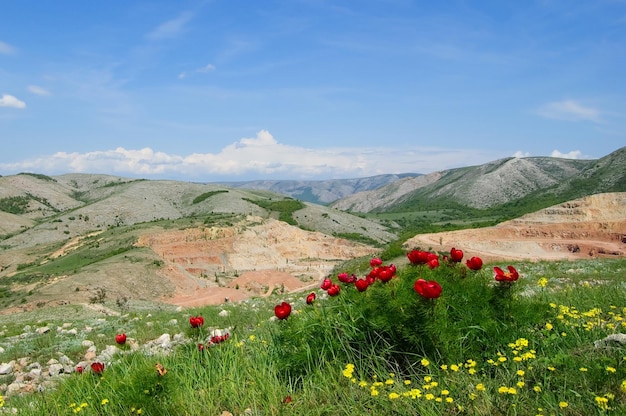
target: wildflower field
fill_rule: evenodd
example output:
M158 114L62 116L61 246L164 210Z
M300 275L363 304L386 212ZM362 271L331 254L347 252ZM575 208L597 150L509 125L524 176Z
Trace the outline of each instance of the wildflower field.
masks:
M182 311L130 311L118 317L109 317L89 336L98 345L116 344L119 351L109 362L95 362L62 378L53 389L2 398L0 413L31 415L366 415L626 415L626 341L619 336L626 332L626 259L485 264L477 256L466 260L461 249L452 248L447 253L411 250L403 260L381 258L353 260L324 281L313 291L287 294L275 293L269 298ZM131 341L140 343L166 332L182 333L186 341L169 354L148 354L130 349ZM24 353L16 348L1 353L3 362ZM64 353L79 356L85 352L74 346ZM58 346L73 345L55 334Z

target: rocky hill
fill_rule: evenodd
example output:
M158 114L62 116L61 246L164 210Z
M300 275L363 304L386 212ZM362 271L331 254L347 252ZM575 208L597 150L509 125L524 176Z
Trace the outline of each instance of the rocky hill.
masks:
M374 190L354 194L330 204L334 209L356 212L404 212L427 209L431 205L465 207L477 209L484 209L513 204L530 206L538 200L546 200L545 207L555 203L603 192L626 192L626 146L600 159L594 160L577 160L546 157L514 158L503 159L481 165L447 170L418 177L404 178Z

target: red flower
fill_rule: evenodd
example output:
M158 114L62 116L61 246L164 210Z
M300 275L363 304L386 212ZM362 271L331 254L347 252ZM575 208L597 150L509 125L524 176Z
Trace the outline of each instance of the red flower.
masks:
M340 291L340 286L336 284L333 284L328 290L327 292L329 296L333 297L338 295Z
M120 345L122 345L126 343L127 336L125 336L127 335L123 333L121 334L117 334L115 338L116 343Z
M283 404L287 404L292 403L292 399L290 395L289 395L285 397L282 402Z
M331 279L327 278L325 278L320 286L322 290L327 290L331 287L332 283Z
M481 269L483 265L482 259L478 257L475 256L466 261L466 264L469 269L474 270L476 271Z
M415 265L426 264L428 260L428 258L429 252L418 250L413 250L409 252L408 251L407 256L411 264Z
M203 351L204 349L204 344L200 343L198 343L197 346L199 351Z
M450 251L450 257L451 261L457 263L462 261L463 255L464 254L462 250L457 250L457 249L453 247Z
M378 258L374 258L370 260L370 265L372 268L377 267L382 265L382 259Z
M90 366L93 373L98 374L98 375L103 373L105 367L104 363L100 362L92 362Z
M434 269L438 267L439 267L439 259L437 258L431 258L427 263L427 264L430 269Z
M504 272L500 267L494 267L495 276L495 280L498 281L512 282L518 280L519 274L512 265L507 266L508 272Z
M77 373L82 374L84 370L85 369L81 366L79 364L76 368L76 372L79 372Z
M369 283L368 280L364 279L359 279L355 281L355 286L359 292L363 292L369 287Z
M350 284L355 282L356 281L356 277L354 274L350 275L346 274L348 273L343 272L343 273L338 274L338 280L344 283L346 283Z
M190 324L192 328L195 328L203 326L204 322L204 320L202 316L191 316L189 319Z
M290 304L286 302L282 302L281 304L275 306L274 310L275 314L276 317L281 320L288 318L291 312L292 308Z
M313 303L316 298L316 294L313 292L306 297L306 303L310 305Z
M430 299L438 298L442 294L442 289L441 285L437 282L433 280L429 281L425 281L424 279L418 279L414 284L414 290L420 295L425 298Z

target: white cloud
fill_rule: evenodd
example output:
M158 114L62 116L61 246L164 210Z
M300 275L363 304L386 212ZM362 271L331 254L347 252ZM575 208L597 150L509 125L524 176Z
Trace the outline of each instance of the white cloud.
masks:
M150 33L146 34L146 38L153 40L157 40L174 38L179 36L184 30L187 23L193 18L193 14L189 12L183 12L180 16L174 19L165 22L160 25Z
M29 85L31 86L28 86L28 91L34 94L44 96L50 95L50 92L47 90L41 87L33 85Z
M207 73L212 71L216 69L215 65L211 64L209 64L199 69L198 68L197 72L202 73Z
M558 150L554 149L551 153L551 157L559 158L574 159L582 159L583 157L581 151L577 150L574 150L566 153L562 153Z
M299 147L280 143L266 130L261 130L253 138L243 138L226 146L216 153L195 153L184 156L155 151L149 148L135 150L119 147L113 150L78 153L59 152L49 156L11 164L0 164L0 172L14 172L29 171L50 174L77 172L88 173L105 173L126 176L181 178L206 181L227 180L243 180L255 178L272 179L320 179L364 177L392 173L426 173L458 167L466 166L467 160L484 163L500 158L505 155L466 149L415 148L391 149L387 147L373 148L335 148L319 149Z
M513 157L518 158L522 158L529 157L532 155L528 152L524 152L520 150L517 150L513 155Z
M0 107L9 107L21 109L26 108L26 103L11 95L5 94L0 97Z
M15 53L15 49L10 45L4 42L0 41L0 53L7 54L11 54Z
M579 103L573 100L563 100L565 101L551 102L543 105L537 110L537 114L545 118L568 121L590 121L596 123L602 123L601 112L598 110L590 107L586 107Z

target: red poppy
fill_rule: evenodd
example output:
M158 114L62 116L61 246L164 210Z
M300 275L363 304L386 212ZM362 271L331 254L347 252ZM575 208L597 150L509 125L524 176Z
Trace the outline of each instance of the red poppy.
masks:
M372 268L376 267L381 266L383 262L382 259L378 258L374 258L370 260L370 265Z
M494 267L495 276L495 280L498 281L512 282L518 280L519 274L512 265L507 266L508 272L504 272L500 267Z
M364 292L369 286L369 284L367 280L365 279L358 279L357 281L356 279L355 285L356 289L360 292Z
M76 368L76 372L80 374L82 374L84 370L84 368L80 365L79 364Z
M104 363L100 362L92 362L90 366L93 373L100 375L104 371L105 365Z
M306 303L310 305L313 303L316 298L316 294L313 292L306 297Z
M203 351L204 349L204 344L200 343L198 343L197 346L199 351Z
M333 297L338 295L340 291L340 286L337 284L333 284L328 290L327 292L329 296Z
M414 290L420 295L425 298L430 299L438 298L442 294L442 289L441 285L437 282L433 280L429 281L425 281L424 279L418 279L414 284Z
M127 336L123 333L116 335L115 340L117 344L122 345L126 343Z
M327 278L325 278L320 286L322 290L327 290L331 287L332 283L331 279Z
M189 319L190 324L192 328L195 328L203 326L204 322L204 320L202 316L191 316Z
M450 257L451 261L456 263L461 262L462 259L464 254L462 250L459 250L453 247L450 251Z
M474 256L466 261L466 264L469 269L474 270L476 271L481 269L483 265L483 262L481 258Z
M288 318L291 312L292 308L290 304L286 302L282 302L281 304L275 306L274 310L275 314L276 317L281 320Z

